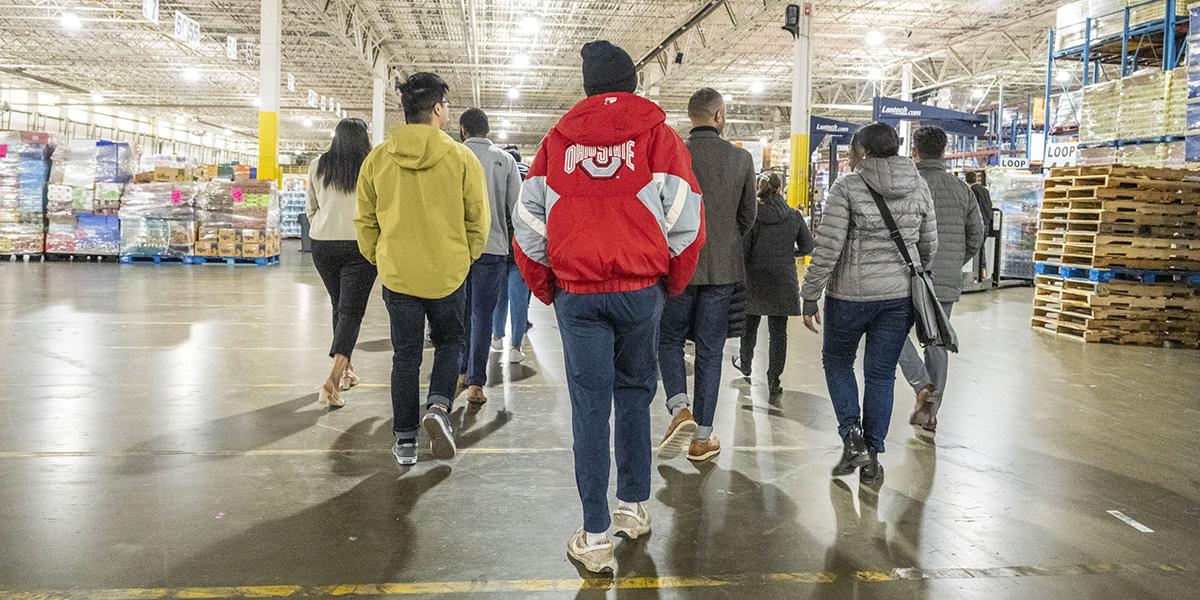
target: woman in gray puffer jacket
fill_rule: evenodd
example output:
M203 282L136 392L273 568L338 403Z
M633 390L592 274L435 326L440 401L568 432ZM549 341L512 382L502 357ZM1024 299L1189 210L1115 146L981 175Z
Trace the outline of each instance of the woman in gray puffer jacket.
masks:
M838 179L831 187L816 235L816 247L801 289L805 325L815 333L821 321L817 303L824 291L826 297L823 361L827 385L838 421L838 431L844 442L842 457L832 471L834 476L848 475L861 466L860 481L872 484L883 474L876 455L883 451L892 410L895 374L899 356L912 323L910 292L910 274L872 196L871 189L881 195L914 259L918 257L927 270L937 249L935 211L928 187L911 160L898 156L899 138L892 126L877 122L859 130L851 141L850 162L853 172ZM861 411L854 367L859 343L865 334L864 389Z

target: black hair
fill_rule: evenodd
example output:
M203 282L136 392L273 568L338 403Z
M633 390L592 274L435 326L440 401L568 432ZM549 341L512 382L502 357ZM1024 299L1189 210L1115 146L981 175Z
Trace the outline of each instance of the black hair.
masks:
M316 178L326 186L348 194L355 191L361 166L371 149L371 144L367 124L360 118L348 118L340 121L337 126L329 150L319 157Z
M724 101L722 94L716 90L712 88L705 87L698 90L690 97L687 110L689 118L694 120L699 119L706 119L710 120L714 117L716 112L722 108Z
M484 111L478 108L470 108L461 114L459 124L468 137L486 137L490 131L488 119Z
M399 86L406 122L411 123L430 123L432 112L436 105L444 101L449 90L448 84L439 76L432 73L420 72L412 75L404 83Z
M758 180L757 191L757 197L761 200L766 200L777 195L782 188L782 179L778 174L774 173L763 174Z
M851 146L863 149L865 157L886 158L897 156L899 152L900 142L898 134L894 128L885 123L876 122L856 130L851 141Z
M522 161L522 157L520 153L519 148L515 145L509 145L502 148L507 152L519 163Z
M979 184L986 187L986 171L981 169L979 170L971 170L966 172L965 175L966 182L971 185Z
M912 135L912 143L914 148L922 159L940 159L943 157L948 141L945 131L938 127L924 126L915 130Z

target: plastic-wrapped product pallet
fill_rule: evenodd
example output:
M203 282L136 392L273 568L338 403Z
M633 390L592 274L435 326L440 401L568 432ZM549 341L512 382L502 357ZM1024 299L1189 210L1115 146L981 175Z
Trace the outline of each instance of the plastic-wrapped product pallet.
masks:
M1080 124L1079 137L1081 143L1093 143L1110 141L1116 139L1121 116L1121 105L1122 79L1087 86L1083 91L1083 102L1080 114Z
M1168 118L1168 103L1170 88L1170 74L1158 69L1149 69L1128 76L1121 80L1119 117L1115 139L1136 139L1166 136Z
M197 202L198 235L194 256L234 259L259 259L279 256L280 250L280 213L279 196L274 181L215 179L207 183Z
M307 200L307 176L302 174L285 174L282 179L282 187L280 191L281 219L281 236L287 238L296 238L300 237L299 215L305 212Z
M1001 253L1000 273L1002 277L1013 278L1034 279L1033 258L1037 235L1038 215L1041 205L1043 181L1042 176L1008 169L989 168L986 175L994 205L1003 212L1003 223L1000 235Z
M1165 166L1167 157L1167 143L1145 143L1124 145L1118 148L1116 163L1129 166L1161 168Z
M1084 23L1087 16L1088 0L1079 0L1057 8L1056 20L1055 49L1062 49L1081 45L1084 41L1085 30Z
M1118 148L1111 146L1102 147L1080 148L1077 151L1077 164L1081 166L1103 165L1117 163Z
M47 133L33 132L0 131L0 255L24 255L41 254L44 250L46 186L49 170L48 156L50 149L50 139Z
M194 206L198 190L196 184L179 182L161 182L157 183L131 183L126 185L119 212L120 222L120 255L125 256L153 256L181 258L193 254L195 242L195 213Z
M47 253L56 254L118 255L119 251L119 222L116 218L125 184L132 178L136 151L128 143L103 140L81 139L57 146L53 154L47 209Z
M1061 93L1058 97L1055 109L1055 114L1053 118L1053 123L1056 128L1067 128L1078 127L1080 123L1079 117L1083 99L1083 90L1072 90L1074 91Z
M1124 26L1124 9L1126 5L1126 0L1088 0L1088 15L1093 19L1091 37L1092 41L1120 34Z
M1188 80L1187 68L1180 67L1173 70L1170 75L1170 88L1168 94L1167 119L1166 118L1165 136L1180 136L1185 135L1187 128Z

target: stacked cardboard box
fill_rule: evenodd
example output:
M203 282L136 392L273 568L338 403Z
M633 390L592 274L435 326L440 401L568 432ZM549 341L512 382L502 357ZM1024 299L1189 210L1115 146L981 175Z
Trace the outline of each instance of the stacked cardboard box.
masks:
M274 181L216 179L207 183L197 202L197 219L199 228L195 251L196 256L231 258L262 258L278 256L280 251L280 211L278 195Z
M49 168L50 139L47 133L4 131L0 133L0 255L20 255L41 254L44 250L46 185Z
M130 183L125 188L119 212L120 222L120 252L122 256L151 256L184 257L193 254L195 239L195 202L198 190L196 184L188 182L152 182L148 183Z
M1036 329L1087 341L1200 347L1200 320L1194 317L1200 305L1200 210L1200 183L1190 171L1109 165L1052 170L1046 181L1035 255L1038 272L1033 321Z
M125 184L132 179L135 150L128 143L103 140L72 140L68 144L58 145L53 154L47 205L47 253L62 254L115 255L120 251L120 234L117 216Z
M1079 120L1079 138L1081 143L1100 143L1117 139L1119 125L1121 121L1121 98L1124 80L1115 80L1087 86L1083 91L1083 100Z

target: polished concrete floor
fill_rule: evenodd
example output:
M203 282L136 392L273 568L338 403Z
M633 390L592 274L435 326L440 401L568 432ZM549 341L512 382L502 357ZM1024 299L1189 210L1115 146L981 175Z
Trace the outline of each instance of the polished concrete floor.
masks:
M905 422L912 394L899 383L884 482L877 490L828 476L840 448L819 362L819 340L793 321L784 397L770 403L763 381L724 375L715 429L727 448L711 465L655 461L651 509L655 528L648 540L618 542L618 578L611 583L586 579L564 558L565 539L581 524L571 465L569 414L559 342L551 311L534 301L530 359L523 365L494 364L491 402L478 411L456 409L461 456L447 463L430 459L402 472L390 457L389 350L386 315L379 297L373 297L354 360L365 384L347 394L348 406L332 412L316 404L316 388L327 370L328 302L308 258L289 248L280 267L0 263L0 598L327 596L462 598L1113 598L1197 598L1200 570L1200 352L1081 344L1035 333L1028 327L1031 293L1022 288L966 297L954 313L964 352L955 357L937 443L917 439ZM660 397L653 414L656 432L666 425ZM1110 511L1154 531L1144 533Z

